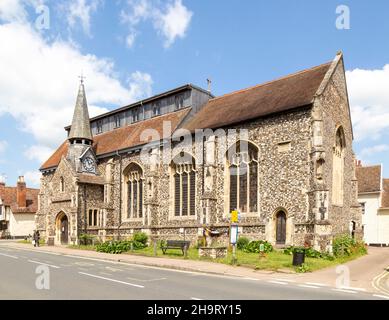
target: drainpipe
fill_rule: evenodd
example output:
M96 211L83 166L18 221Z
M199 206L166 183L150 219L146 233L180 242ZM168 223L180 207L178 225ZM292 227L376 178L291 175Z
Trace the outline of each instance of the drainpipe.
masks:
M86 236L87 232L87 213L86 202L87 204L86 197L86 184L84 184L84 191L83 189L84 193L84 233Z
M122 156L120 155L118 150L117 149L116 154L120 159L119 166L120 175L119 180L119 212L118 229L118 238L120 238L120 227L122 223Z
M202 223L205 224L206 224L207 218L207 213L206 202L204 198L205 186L205 170L206 160L205 158L206 138L207 137L203 136L202 141L203 146L202 149L202 154L203 152L202 159L203 172L202 183L202 188L203 206L203 219Z

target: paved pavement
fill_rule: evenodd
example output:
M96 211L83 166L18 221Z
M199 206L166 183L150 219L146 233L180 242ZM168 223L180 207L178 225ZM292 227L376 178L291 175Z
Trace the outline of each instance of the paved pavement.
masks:
M364 271L364 274L371 274L362 269L371 259L383 265L386 263L386 258L379 259L381 251L373 250L372 254L355 261L351 262L351 284L337 288L333 280L338 275L332 268L310 274L283 274L266 271L254 271L250 269L200 261L180 260L159 257L155 258L130 255L113 255L61 247L48 247L34 248L28 245L0 241L0 263L2 267L2 280L0 284L0 299L174 299L229 299L233 298L238 299L384 299L389 297L385 292L374 289L370 290L353 285L354 271ZM36 283L39 275L36 268L43 266L50 271L50 290L37 290ZM369 257L366 262L359 262Z

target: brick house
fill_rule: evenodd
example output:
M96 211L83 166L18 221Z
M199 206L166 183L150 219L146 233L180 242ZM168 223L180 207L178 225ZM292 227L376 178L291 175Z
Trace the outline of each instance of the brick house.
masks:
M27 188L23 175L18 179L16 187L10 187L6 186L4 181L0 181L0 238L23 238L32 234L35 228L35 214L38 208L38 197L39 189Z

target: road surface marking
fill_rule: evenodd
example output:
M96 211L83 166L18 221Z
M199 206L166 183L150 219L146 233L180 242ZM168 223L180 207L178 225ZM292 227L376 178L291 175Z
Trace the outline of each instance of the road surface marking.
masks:
M309 285L300 284L299 286L298 284L299 287L308 288L320 289L320 287L319 286Z
M351 290L364 292L367 290L363 288L351 287L339 287L339 289Z
M18 257L17 256L7 255L9 254L0 253L1 256L10 257L8 258L18 259Z
M130 283L122 281L109 278L99 276L82 272L79 272L79 274L85 275L87 276L96 278L113 282L118 283L124 284L130 286L141 288L144 288L144 286Z
M283 279L279 278L275 278L275 280L283 282L295 282L295 280Z
M75 262L74 264L81 266L86 266L91 267L89 266L94 266L94 264L93 263L83 262Z
M331 289L334 291L343 292L348 293L355 294L358 292L344 289Z
M193 297L191 297L191 300L204 300L199 298Z
M389 301L389 296L374 294L372 295L375 297L380 297L378 298L388 299Z
M37 264L44 265L54 268L58 269L61 267L53 265L42 262L31 260L29 260L27 261L33 263Z
M120 271L124 271L123 270L115 268L114 268L107 266L105 268L110 271L116 272L117 271L122 272Z
M135 278L127 277L127 279L141 282L149 282L158 281L167 280L167 278L163 278L149 279L139 279Z
M245 280L258 281L260 280L256 278L244 277L246 278L242 278Z
M328 286L326 284L311 282L305 282L305 284L310 285L322 287Z
M103 272L99 272L100 274L108 276L112 276L112 274Z
M268 282L276 284L286 285L289 283L278 281L271 280L269 281Z
M389 290L388 290L380 285L380 281L387 276L388 272L386 271L384 271L384 272L380 274L373 279L372 284L375 289L381 293L385 294L389 294Z

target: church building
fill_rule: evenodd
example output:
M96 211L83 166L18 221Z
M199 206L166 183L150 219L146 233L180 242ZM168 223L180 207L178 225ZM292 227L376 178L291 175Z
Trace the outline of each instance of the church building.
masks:
M355 159L352 147L353 134L342 53L338 53L333 61L246 89L215 97L208 91L189 84L111 111L93 118L89 117L85 88L81 80L71 126L67 127L67 139L41 167L42 176L38 211L36 215L37 228L49 245L78 243L82 234L94 235L102 240L119 238L124 239L139 231L145 232L153 239L186 239L195 244L205 231L218 241L228 243L231 211L239 211L239 234L254 240L266 240L277 246L298 245L309 245L323 251L331 251L333 236L346 233L361 238L361 209L357 197L358 187L355 172Z

